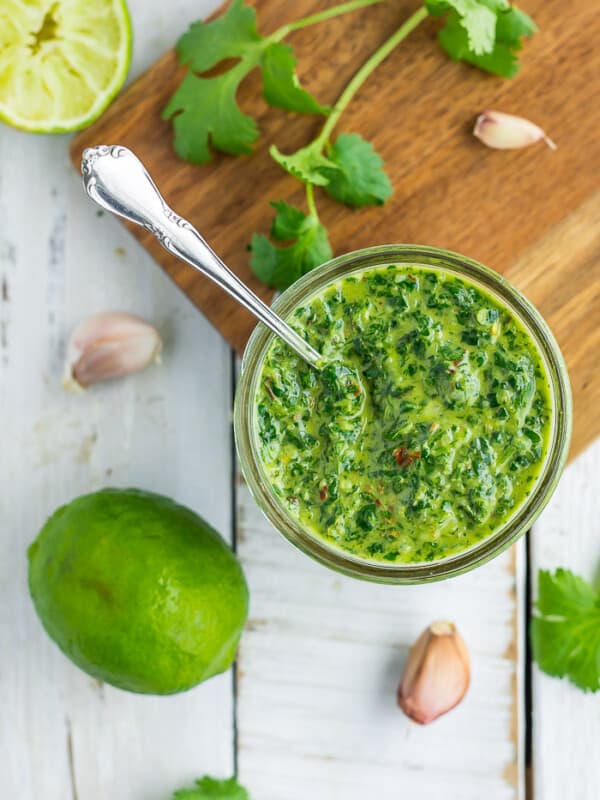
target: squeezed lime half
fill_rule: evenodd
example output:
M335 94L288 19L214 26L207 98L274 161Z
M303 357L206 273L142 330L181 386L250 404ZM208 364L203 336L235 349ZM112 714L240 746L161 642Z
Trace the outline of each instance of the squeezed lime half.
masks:
M124 0L3 0L0 4L0 119L17 128L30 132L49 133L69 132L88 126L106 109L123 84L130 64L132 39L129 13Z

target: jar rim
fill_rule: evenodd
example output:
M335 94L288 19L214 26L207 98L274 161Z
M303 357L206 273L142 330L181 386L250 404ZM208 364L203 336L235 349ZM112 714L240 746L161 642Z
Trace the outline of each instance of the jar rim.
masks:
M275 336L260 322L253 331L243 355L234 408L234 434L242 472L253 498L271 524L293 544L305 553L332 569L350 576L382 583L408 584L435 581L461 574L490 560L514 543L535 521L549 500L560 478L569 450L572 422L572 399L567 369L555 338L541 315L524 295L500 274L474 260L452 251L420 245L399 244L378 246L353 251L335 258L305 275L279 296L272 306L285 320L297 306L334 281L357 271L405 263L450 272L481 287L514 314L535 342L545 364L553 406L553 424L544 465L529 496L510 518L493 533L466 550L432 562L404 563L383 563L361 559L334 546L306 530L284 510L262 471L254 429L254 402L263 360Z

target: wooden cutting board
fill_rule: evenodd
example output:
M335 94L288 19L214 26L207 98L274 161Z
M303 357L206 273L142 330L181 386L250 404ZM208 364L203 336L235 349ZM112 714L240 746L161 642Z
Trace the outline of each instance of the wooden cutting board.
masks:
M556 334L568 363L575 401L574 455L600 433L600 371L597 367L600 339L600 47L600 16L591 0L524 0L522 4L538 23L541 31L524 45L521 74L510 82L449 61L435 42L439 21L426 20L386 61L361 90L342 119L337 131L356 131L371 140L384 158L396 192L386 206L353 211L318 193L318 207L336 253L376 244L403 242L430 244L459 251L504 273L537 305ZM133 149L145 163L169 203L198 228L229 265L268 302L273 294L253 278L248 265L247 245L253 232L267 232L273 215L268 201L281 199L303 205L303 188L269 159L268 146L273 141L286 153L308 142L323 123L319 116L298 116L264 106L259 73L253 72L240 88L241 108L257 117L262 136L253 155L237 158L217 154L210 165L192 167L173 153L171 125L160 120L160 113L184 74L170 51L126 90L98 122L75 138L70 152L77 167L85 146L120 143ZM302 82L324 103L332 104L357 67L417 6L417 0L394 0L297 32L290 39L297 55ZM255 323L251 316L206 279L166 253L148 233L133 227L131 231L236 349L242 350ZM477 113L490 107L527 116L545 128L559 146L555 153L542 144L521 151L491 151L469 134ZM329 4L313 0L259 0L259 27L266 32Z

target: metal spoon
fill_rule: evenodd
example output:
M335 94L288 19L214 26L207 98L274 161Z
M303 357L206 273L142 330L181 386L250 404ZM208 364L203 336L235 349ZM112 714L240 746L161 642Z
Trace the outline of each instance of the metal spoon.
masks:
M145 228L152 233L166 250L195 268L212 280L252 313L311 366L318 368L325 362L322 356L315 350L242 282L237 277L214 252L192 225L173 211L167 204L140 160L128 149L119 145L107 146L103 145L85 149L82 159L83 182L87 194L101 207Z

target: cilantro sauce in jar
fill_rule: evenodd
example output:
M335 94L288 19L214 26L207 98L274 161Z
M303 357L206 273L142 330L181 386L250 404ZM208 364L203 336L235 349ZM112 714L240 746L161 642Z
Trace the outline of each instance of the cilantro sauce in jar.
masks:
M551 390L542 357L531 335L507 307L464 277L423 266L403 264L369 268L334 280L296 308L288 320L329 363L320 374L307 365L278 340L272 340L262 364L254 402L254 435L263 477L287 514L307 533L356 558L374 562L409 564L435 561L465 551L496 532L524 504L545 464L552 421ZM340 393L339 374L346 375L346 391Z

